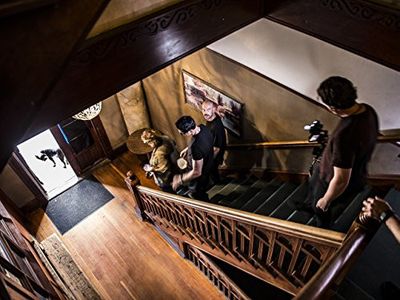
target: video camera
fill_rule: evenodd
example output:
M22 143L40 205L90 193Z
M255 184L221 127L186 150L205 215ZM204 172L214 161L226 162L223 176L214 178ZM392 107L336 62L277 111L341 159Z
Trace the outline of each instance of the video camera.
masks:
M309 171L310 177L313 172L314 166L320 159L320 157L324 150L328 139L328 132L327 130L323 130L323 124L318 120L314 120L311 124L307 125L304 126L304 130L308 131L310 135L309 136L308 141L311 142L317 142L318 144L313 149L312 155L313 154L314 155L312 163L309 169Z
M317 142L321 144L326 143L326 142L328 138L328 132L329 131L321 129L323 128L323 124L318 120L314 120L310 125L306 125L304 126L304 130L308 131L310 135L309 136L308 141L311 142Z

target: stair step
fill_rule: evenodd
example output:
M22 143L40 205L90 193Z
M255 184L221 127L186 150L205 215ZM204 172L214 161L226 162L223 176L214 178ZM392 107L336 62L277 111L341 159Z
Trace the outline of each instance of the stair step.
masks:
M240 208L242 210L252 212L256 209L267 199L282 185L282 182L280 181L276 178L272 179L267 185L247 202Z
M360 287L355 283L349 279L344 279L339 286L336 292L336 296L340 296L336 299L353 300L373 300L374 298L366 292Z
M262 180L257 180L243 193L237 198L233 201L225 204L228 206L234 208L239 208L242 206L247 202L255 195L263 189L267 184L268 183Z
M308 191L308 182L304 182L295 189L292 194L287 197L285 201L280 204L270 215L272 217L281 219L285 220L295 211L294 204L295 203L300 200L300 201L305 199L307 195Z
M347 232L353 222L360 212L362 207L362 203L367 197L371 195L372 187L365 187L361 192L357 194L351 202L342 213L334 222L331 228L333 230L341 232Z
M234 180L230 178L223 178L220 183L216 184L210 188L207 192L210 200L213 197L228 184Z
M286 182L274 193L255 210L254 213L268 216L271 212L277 208L280 204L284 202L289 195L297 188L296 184L290 182Z
M248 191L250 186L254 183L254 179L250 178L245 180L241 183L230 193L226 196L222 198L222 199L218 201L218 204L226 206L230 206L230 204L234 202L238 198L239 198ZM218 196L217 194L216 198Z
M250 178L245 178L247 179L235 180L234 180L229 183L210 199L210 202L214 203L218 203L220 201L227 198L226 202L230 203L232 201L237 197L240 196L241 192L244 192L247 188L249 184L253 183L254 180Z
M311 224L311 222L314 216L314 214L310 212L301 210L296 210L286 219L289 221L290 221L303 224Z

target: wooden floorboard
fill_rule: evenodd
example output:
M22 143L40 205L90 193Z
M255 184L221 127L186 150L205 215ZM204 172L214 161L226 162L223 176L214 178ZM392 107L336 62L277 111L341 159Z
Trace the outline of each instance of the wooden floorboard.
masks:
M122 176L121 165L129 166L137 173L142 183L145 182L149 185L154 185L153 181L148 179L144 180L144 174L141 170L137 159L129 154L125 154L113 165L107 164L100 167L93 172L94 176L114 195L114 199L109 202L86 218L62 236L57 231L51 221L43 211L37 211L31 215L32 230L39 241L44 239L52 233L57 232L71 253L78 264L104 299L224 299L223 295L188 261L179 256L172 248L149 223L140 221L134 216L131 198Z

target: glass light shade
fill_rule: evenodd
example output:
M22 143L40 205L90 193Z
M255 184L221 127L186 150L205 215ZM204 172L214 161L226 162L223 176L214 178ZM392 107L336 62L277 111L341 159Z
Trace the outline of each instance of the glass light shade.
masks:
M74 120L75 119L86 121L90 120L98 116L101 111L102 106L102 102L99 102L87 108L73 116Z

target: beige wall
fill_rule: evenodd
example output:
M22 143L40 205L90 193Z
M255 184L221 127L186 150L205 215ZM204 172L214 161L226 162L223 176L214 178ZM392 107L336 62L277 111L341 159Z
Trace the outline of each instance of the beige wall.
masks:
M143 80L145 90L147 95L149 111L154 127L176 139L178 146L183 149L187 142L176 131L174 124L179 117L186 114L193 116L196 121L204 122L200 112L185 104L181 71L183 69L210 83L245 104L243 123L243 135L240 140L229 134L229 142L294 140L303 140L308 138L307 132L303 130L304 125L316 119L320 120L325 124L325 128L331 131L337 123L338 119L321 107L310 102L267 79L208 49L204 49L187 57ZM311 161L311 150L280 150L274 151L267 150L251 152L231 152L226 161L229 165L280 170L288 170L298 172L306 172ZM371 173L399 174L399 162L394 160L395 151L387 146L379 146L379 150L374 156L374 161L371 165ZM390 159L392 163L388 164Z
M115 149L125 143L129 135L136 130L150 126L149 119L143 93L139 82L119 92L103 101L103 106L100 117L104 127L113 149Z
M102 110L100 114L100 118L101 120L112 147L114 149L120 146L125 143L128 136L128 132L125 123L116 95L114 95L102 101Z
M20 208L22 207L35 198L33 194L26 186L21 180L11 167L7 164L4 168L0 175L0 188L7 196L12 202L16 204L16 206Z

